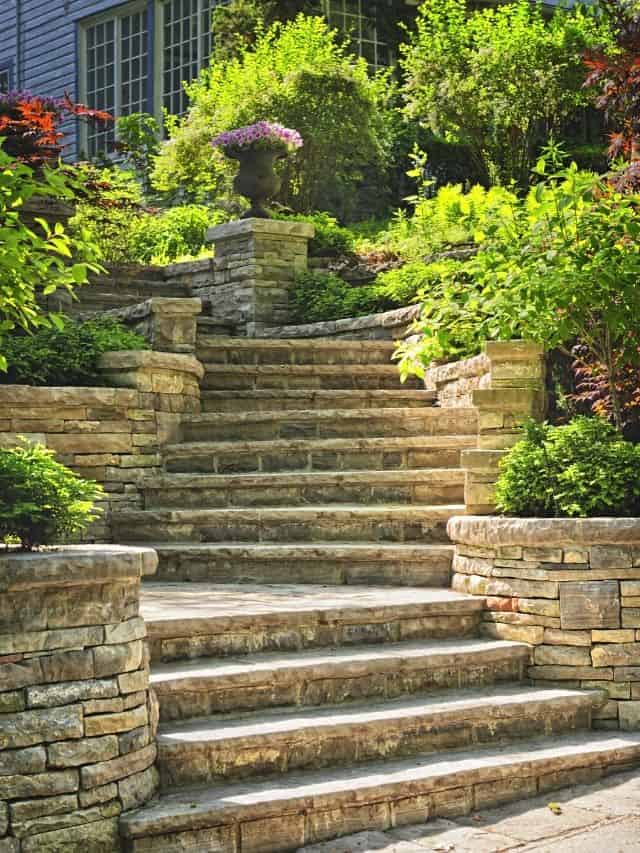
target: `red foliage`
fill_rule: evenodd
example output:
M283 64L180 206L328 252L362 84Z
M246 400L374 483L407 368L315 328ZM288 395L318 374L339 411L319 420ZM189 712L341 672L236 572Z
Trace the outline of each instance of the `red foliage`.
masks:
M588 358L586 347L576 346L573 351L576 358L572 365L575 381L575 393L569 396L574 402L586 407L595 414L611 421L612 413L611 389L609 384L608 373L604 366ZM620 364L616 370L618 378L616 386L622 409L624 430L636 433L640 426L640 367L636 364Z
M0 135L3 139L2 146L6 152L37 169L46 163L56 162L62 153L64 134L59 128L60 121L69 116L75 116L92 121L105 122L112 120L112 116L106 112L89 108L84 105L74 103L66 92L64 98L56 99L35 96L28 92L12 92L0 96Z
M610 134L608 154L611 159L621 158L629 162L629 166L613 178L615 188L622 191L634 191L640 188L640 170L636 161L640 160L640 17L633 10L632 5L618 0L603 0L603 6L607 10L615 36L618 50L615 54L608 54L603 51L594 51L585 55L585 64L589 72L584 83L585 87L596 89L595 106L604 111L607 122L618 129Z

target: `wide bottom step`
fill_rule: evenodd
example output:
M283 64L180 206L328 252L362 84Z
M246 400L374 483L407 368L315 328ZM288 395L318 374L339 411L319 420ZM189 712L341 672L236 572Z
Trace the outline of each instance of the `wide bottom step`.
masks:
M121 825L128 853L194 851L200 853L280 853L366 829L382 830L431 818L467 814L472 810L527 797L636 766L640 763L640 734L622 734L611 737L588 732L567 737L529 741L501 747L440 754L433 756L288 775L260 783L189 789L162 797L158 802L124 816Z

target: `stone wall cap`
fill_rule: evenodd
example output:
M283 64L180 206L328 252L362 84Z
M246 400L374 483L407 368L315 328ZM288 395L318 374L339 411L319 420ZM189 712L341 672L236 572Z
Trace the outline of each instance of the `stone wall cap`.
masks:
M42 386L20 385L0 385L0 405L24 405L49 407L55 404L59 407L92 406L138 405L138 391L131 389L84 386Z
M529 341L521 340L514 340L510 341L486 341L484 345L484 352L491 361L507 361L541 359L544 355L544 347L540 344Z
M434 382L445 383L454 381L462 378L477 377L489 372L490 368L490 362L485 353L480 354L456 361L447 362L439 364L435 362L428 367L425 372L425 378Z
M210 269L212 265L213 257L209 256L201 259L172 263L163 267L165 280L178 276L206 271Z
M410 305L384 312L362 316L329 321L319 321L314 323L277 326L265 326L260 331L260 337L289 338L320 338L334 335L338 333L347 333L351 331L360 331L370 328L388 328L392 329L403 323L409 323L418 316L421 307L417 305Z
M447 533L454 543L483 547L510 545L537 546L611 544L640 544L640 518L618 518L610 517L588 518L515 518L503 516L454 516L448 522Z
M108 545L86 545L82 544L57 547L35 552L23 552L13 548L0 550L0 592L4 593L16 590L55 585L60 587L100 584L113 579L134 578L153 574L157 568L158 558L154 550L147 547Z
M99 358L99 366L102 371L130 371L138 369L153 370L153 369L172 370L178 372L190 373L201 379L204 375L204 368L200 361L192 355L146 350L133 350L129 351L117 351L105 353Z
M103 316L113 317L125 321L137 321L153 314L163 314L168 316L179 315L199 315L202 310L202 302L199 298L175 297L153 297L132 305L102 312Z
M216 226L210 227L206 232L206 242L214 242L243 235L254 234L264 234L274 236L307 238L311 239L315 233L315 226L311 223L292 220L250 218L236 220Z

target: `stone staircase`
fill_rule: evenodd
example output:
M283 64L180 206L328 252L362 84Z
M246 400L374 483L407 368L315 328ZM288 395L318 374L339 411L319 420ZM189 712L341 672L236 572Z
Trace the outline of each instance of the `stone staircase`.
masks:
M185 418L182 441L164 449L164 474L144 481L145 508L115 515L112 526L119 541L152 542L160 557L157 579L144 585L143 610L149 633L153 684L159 700L159 800L121 819L127 851L253 853L288 851L350 833L451 816L628 768L640 759L638 735L591 732L591 715L603 702L601 692L527 686L529 645L480 637L481 599L450 591L451 548L444 532L448 517L464 512L460 452L476 442L476 410L437 408L426 391L398 385L389 342L234 339L200 335L198 353L205 366L202 414Z

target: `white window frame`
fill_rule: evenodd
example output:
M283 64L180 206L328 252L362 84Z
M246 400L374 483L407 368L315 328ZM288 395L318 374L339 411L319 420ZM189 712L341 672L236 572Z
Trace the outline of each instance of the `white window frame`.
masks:
M129 3L79 21L78 32L78 79L79 101L86 104L88 99L87 34L87 29L114 20L114 118L121 117L121 83L122 39L121 35L122 19L137 13L147 16L148 6L147 0L135 0ZM85 122L79 124L78 136L79 150L88 153L88 128ZM147 20L147 62L149 62L149 55L153 49ZM106 152L110 156L114 152ZM154 78L156 76L154 65Z

